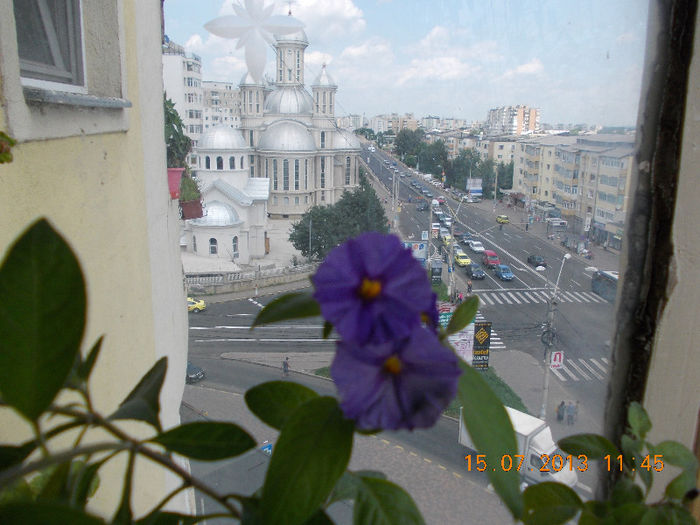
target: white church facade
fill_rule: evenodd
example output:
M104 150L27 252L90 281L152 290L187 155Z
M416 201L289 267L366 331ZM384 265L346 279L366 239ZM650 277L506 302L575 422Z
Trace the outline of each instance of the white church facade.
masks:
M204 217L186 221L182 244L188 254L216 259L220 262L215 269L225 271L234 266L259 263L269 249L267 234L269 222L278 219L296 220L314 205L329 205L337 202L344 191L351 190L358 186L360 145L356 135L335 126L335 99L337 86L324 66L311 86L311 95L306 91L304 83L304 54L308 41L304 31L292 35L276 37L276 79L274 83L254 81L247 73L240 82L240 128L223 125L212 127L201 135L195 151L199 163L193 174L201 187Z

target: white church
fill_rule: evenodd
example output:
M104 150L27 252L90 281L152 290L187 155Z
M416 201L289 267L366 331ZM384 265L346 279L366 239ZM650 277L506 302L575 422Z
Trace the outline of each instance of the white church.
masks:
M269 251L268 228L277 219L297 219L313 205L328 205L337 202L343 192L358 186L360 143L354 133L337 128L335 120L335 99L337 86L324 65L311 86L311 95L306 91L304 83L304 52L309 43L302 29L293 35L276 36L276 82L255 82L248 73L240 81L240 128L218 125L201 134L195 153L201 165L193 171L202 191L204 217L186 221L181 243L189 258L209 257L211 270L231 269L231 265L217 264L212 258L240 265L259 263Z

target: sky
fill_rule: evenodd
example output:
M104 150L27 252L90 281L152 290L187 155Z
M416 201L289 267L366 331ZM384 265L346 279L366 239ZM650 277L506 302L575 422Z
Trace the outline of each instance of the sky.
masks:
M637 116L646 42L647 4L642 0L298 0L288 2L264 0L265 5L274 4L274 14L286 15L291 6L292 15L303 23L310 44L305 53L305 82L308 90L324 64L337 85L336 116L359 114L369 118L382 113L412 113L418 119L429 115L479 121L485 120L489 109L509 105L525 105L540 108L541 122L553 125L583 123L610 126L635 126ZM202 26L220 16L234 14L231 0L165 0L165 31L169 38L202 58L202 79L239 83L246 70L243 49L236 49L237 41L213 36ZM266 73L274 79L274 50L268 48Z

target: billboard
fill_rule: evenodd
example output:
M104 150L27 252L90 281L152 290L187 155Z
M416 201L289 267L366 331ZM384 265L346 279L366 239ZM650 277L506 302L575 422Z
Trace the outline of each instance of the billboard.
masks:
M466 184L466 192L472 196L482 196L483 192L482 187L482 178L468 178Z

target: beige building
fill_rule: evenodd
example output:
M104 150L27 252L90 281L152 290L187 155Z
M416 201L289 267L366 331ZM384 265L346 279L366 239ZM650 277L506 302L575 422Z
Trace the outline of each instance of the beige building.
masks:
M507 106L496 108L489 110L487 118L487 135L491 136L506 135L524 135L538 133L540 129L540 109L522 105L515 106Z
M91 379L94 408L105 415L111 414L159 357L168 356L168 373L160 395L162 425L167 428L178 425L187 354L187 314L178 242L178 205L169 195L165 160L160 3L131 0L84 1L72 28L55 25L67 38L58 43L75 56L75 62L38 68L26 45L40 46L42 41L25 27L15 26L15 10L32 7L29 3L0 1L0 129L17 139L13 163L0 165L3 188L0 198L0 244L3 252L35 219L45 216L68 241L79 258L87 285L87 325L82 344L85 353L101 335L105 339ZM151 462L138 460L132 502L139 515L180 483ZM107 517L119 502L126 457L119 457L100 471L100 486L89 506ZM2 443L17 442L33 435L28 425L8 409L0 409ZM124 428L144 438L153 434L144 425L124 424ZM52 450L72 447L72 443L50 441ZM176 496L173 505L186 511L184 499ZM23 15L36 16L29 8Z
M240 117L241 109L240 92L234 83L226 82L202 81L203 97L203 130L204 132L216 126L221 125L237 129L240 125Z

